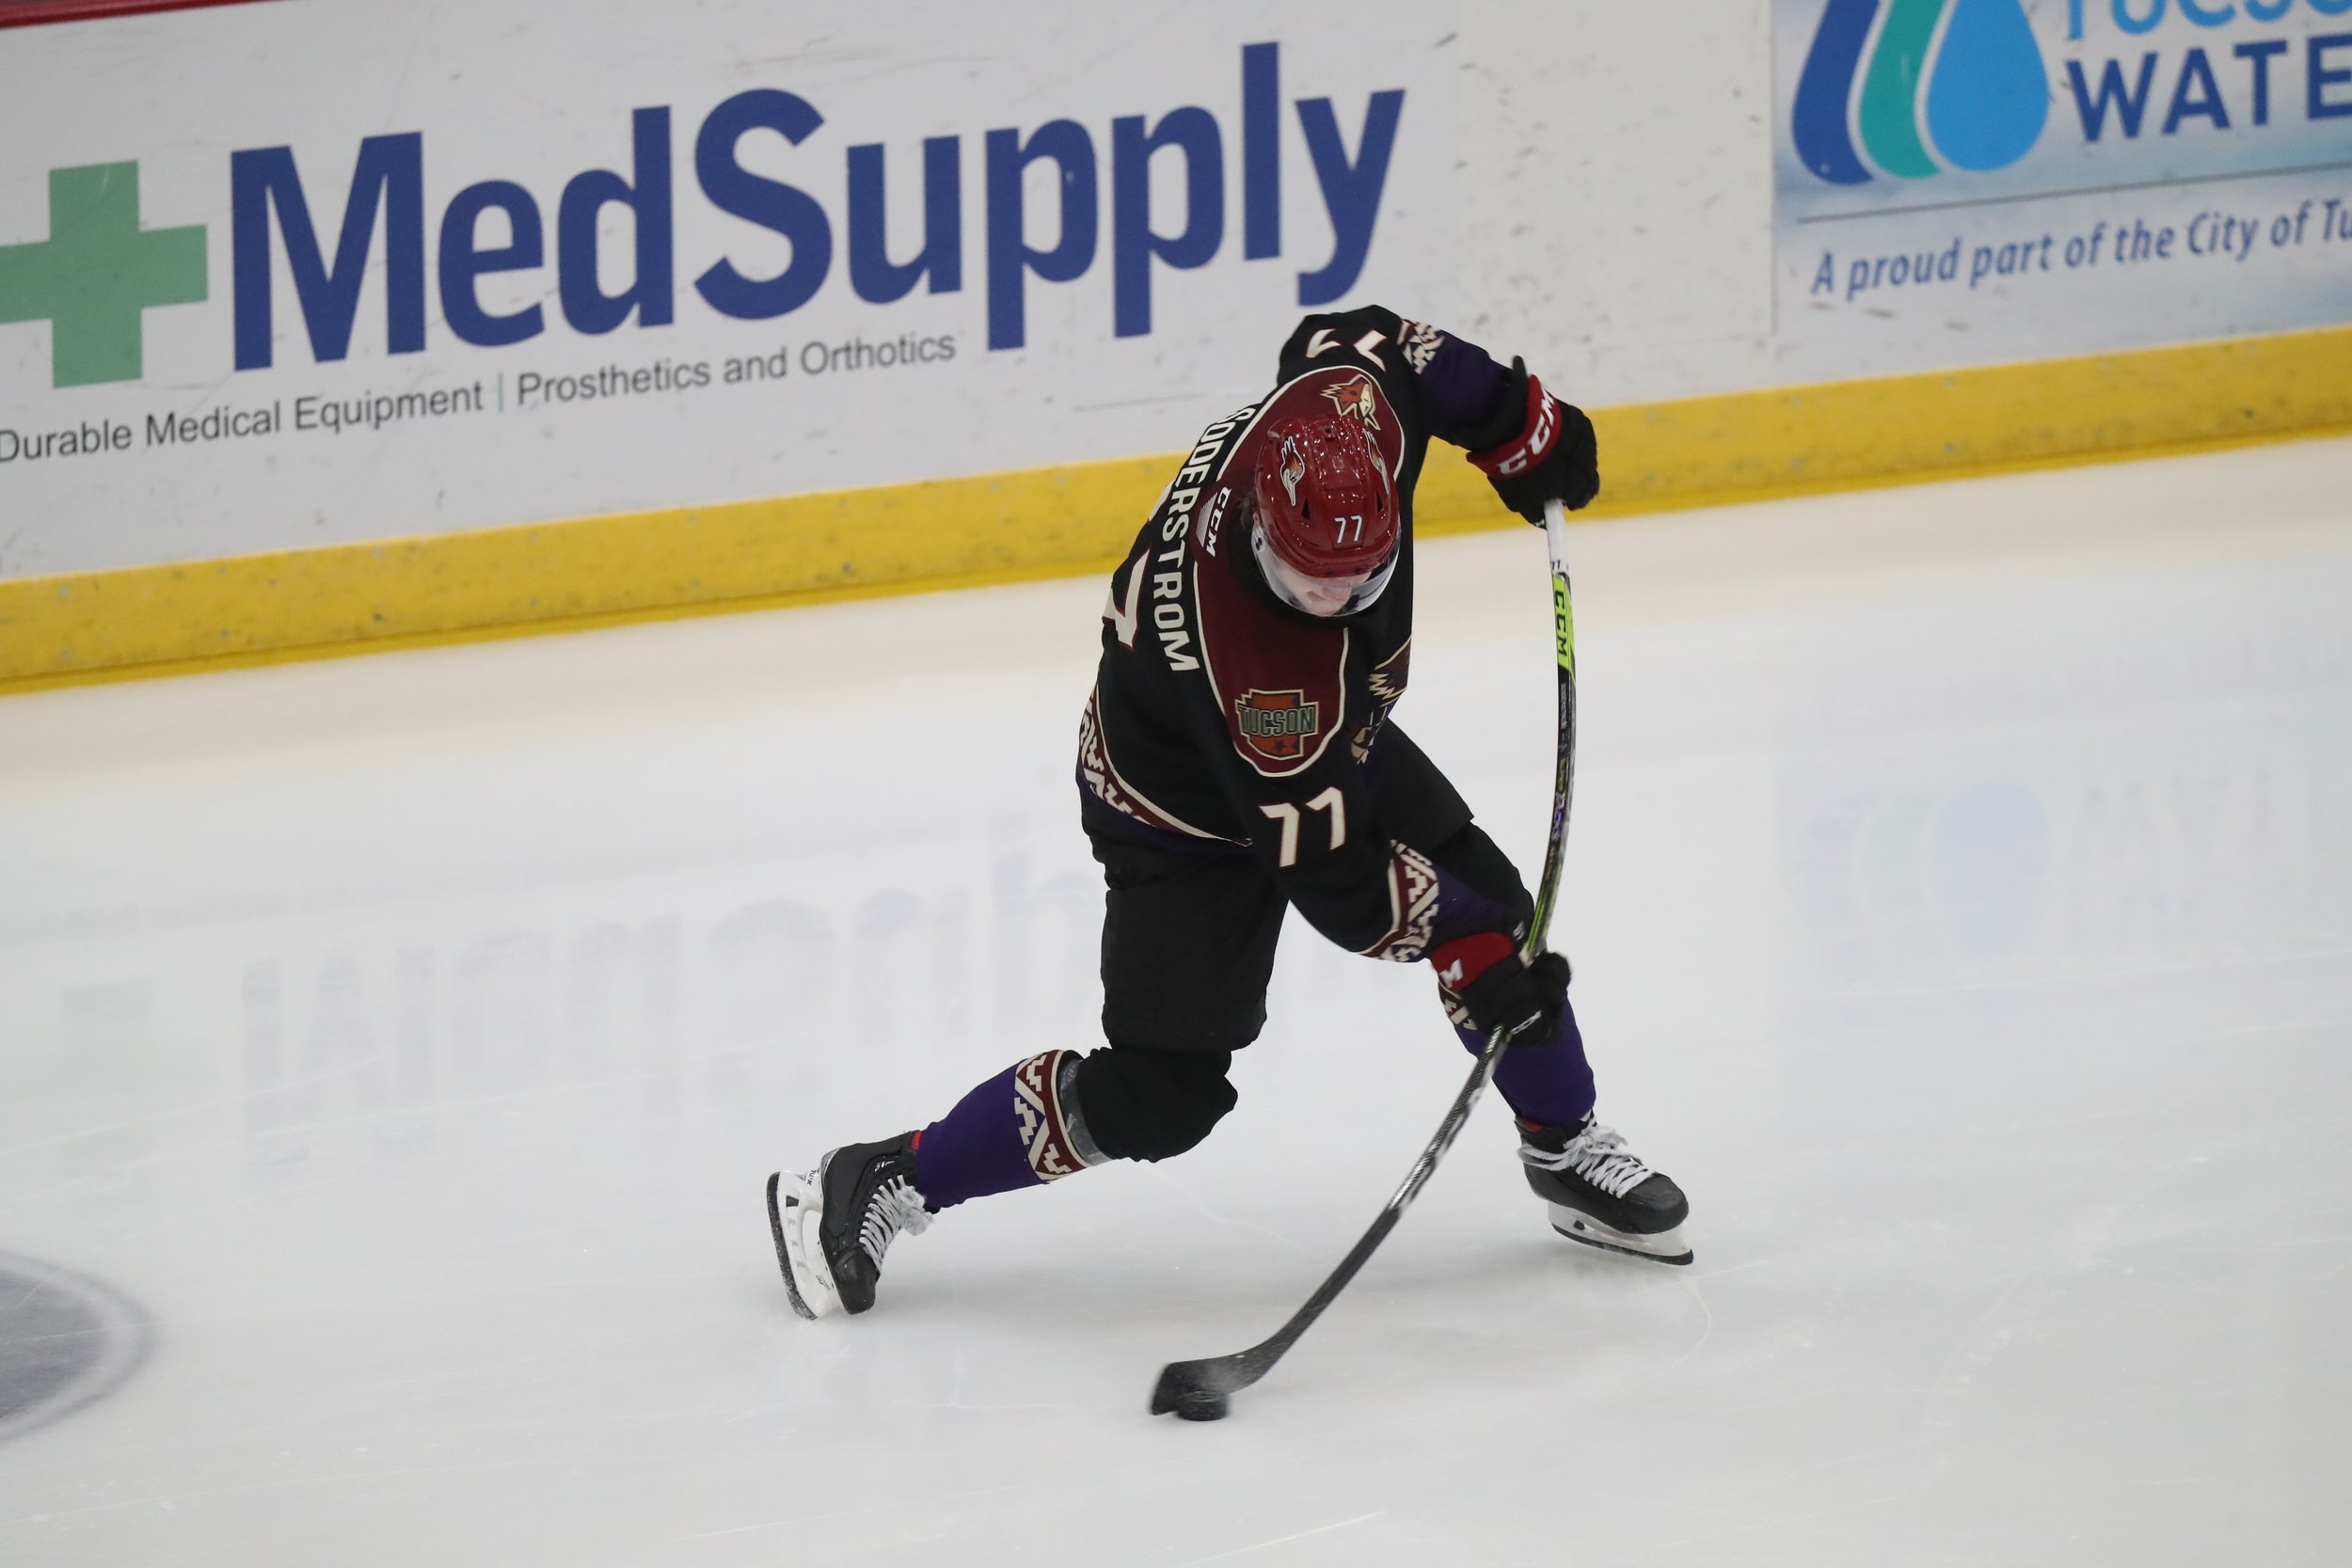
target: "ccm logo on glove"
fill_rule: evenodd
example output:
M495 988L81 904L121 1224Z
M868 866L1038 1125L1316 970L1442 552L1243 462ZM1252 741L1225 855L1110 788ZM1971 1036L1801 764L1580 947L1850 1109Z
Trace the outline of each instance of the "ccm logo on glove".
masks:
M1572 511L1591 502L1599 488L1595 431L1584 412L1548 394L1536 377L1525 372L1523 361L1515 358L1511 374L1520 385L1521 397L1507 409L1517 415L1515 435L1469 453L1470 461L1485 471L1503 504L1534 525L1542 527L1544 503L1556 499Z

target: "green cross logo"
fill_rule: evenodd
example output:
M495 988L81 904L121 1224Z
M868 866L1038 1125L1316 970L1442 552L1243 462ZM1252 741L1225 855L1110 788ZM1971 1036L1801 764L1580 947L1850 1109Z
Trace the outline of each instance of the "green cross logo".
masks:
M51 170L49 178L51 237L44 242L0 246L0 324L49 321L53 335L53 385L58 388L138 380L143 372L143 309L153 307L201 302L209 297L204 226L142 231L139 223L138 164L128 162Z

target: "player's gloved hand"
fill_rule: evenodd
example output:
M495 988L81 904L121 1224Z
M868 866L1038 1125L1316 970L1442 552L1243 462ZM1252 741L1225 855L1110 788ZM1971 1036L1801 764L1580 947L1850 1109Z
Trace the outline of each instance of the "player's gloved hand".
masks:
M1503 427L1480 433L1488 443L1469 452L1470 461L1484 470L1503 504L1534 526L1543 527L1545 502L1557 499L1571 512L1588 505L1599 488L1596 434L1583 411L1550 396L1516 356L1510 372L1512 391L1497 422Z
M1565 957L1551 951L1538 955L1531 964L1522 960L1509 938L1499 933L1483 933L1439 945L1430 956L1441 986L1480 1032L1517 1027L1511 1049L1546 1046L1555 1037L1570 978L1570 968Z

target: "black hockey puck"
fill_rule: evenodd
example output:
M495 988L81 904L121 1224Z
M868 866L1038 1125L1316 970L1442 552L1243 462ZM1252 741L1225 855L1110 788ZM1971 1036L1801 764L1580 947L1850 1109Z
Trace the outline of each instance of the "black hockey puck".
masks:
M1230 1401L1228 1396L1211 1389L1198 1388L1187 1390L1177 1397L1173 1411L1182 1419L1192 1421L1210 1421L1221 1419L1230 1413Z

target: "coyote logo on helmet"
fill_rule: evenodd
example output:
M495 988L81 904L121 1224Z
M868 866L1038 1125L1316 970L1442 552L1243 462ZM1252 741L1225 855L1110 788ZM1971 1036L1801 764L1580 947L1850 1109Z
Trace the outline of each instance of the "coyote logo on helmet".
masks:
M1307 463L1295 436L1285 435L1282 438L1278 469L1278 476L1294 508L1298 504L1298 486L1307 477Z
M1348 380L1322 390L1322 395L1333 403L1336 410L1341 416L1355 419L1370 430L1381 430L1375 385L1368 377L1359 374Z
M1308 700L1303 689L1273 691L1250 689L1234 701L1237 728L1249 748L1274 761L1292 761L1305 753L1307 740L1320 733L1321 704Z

